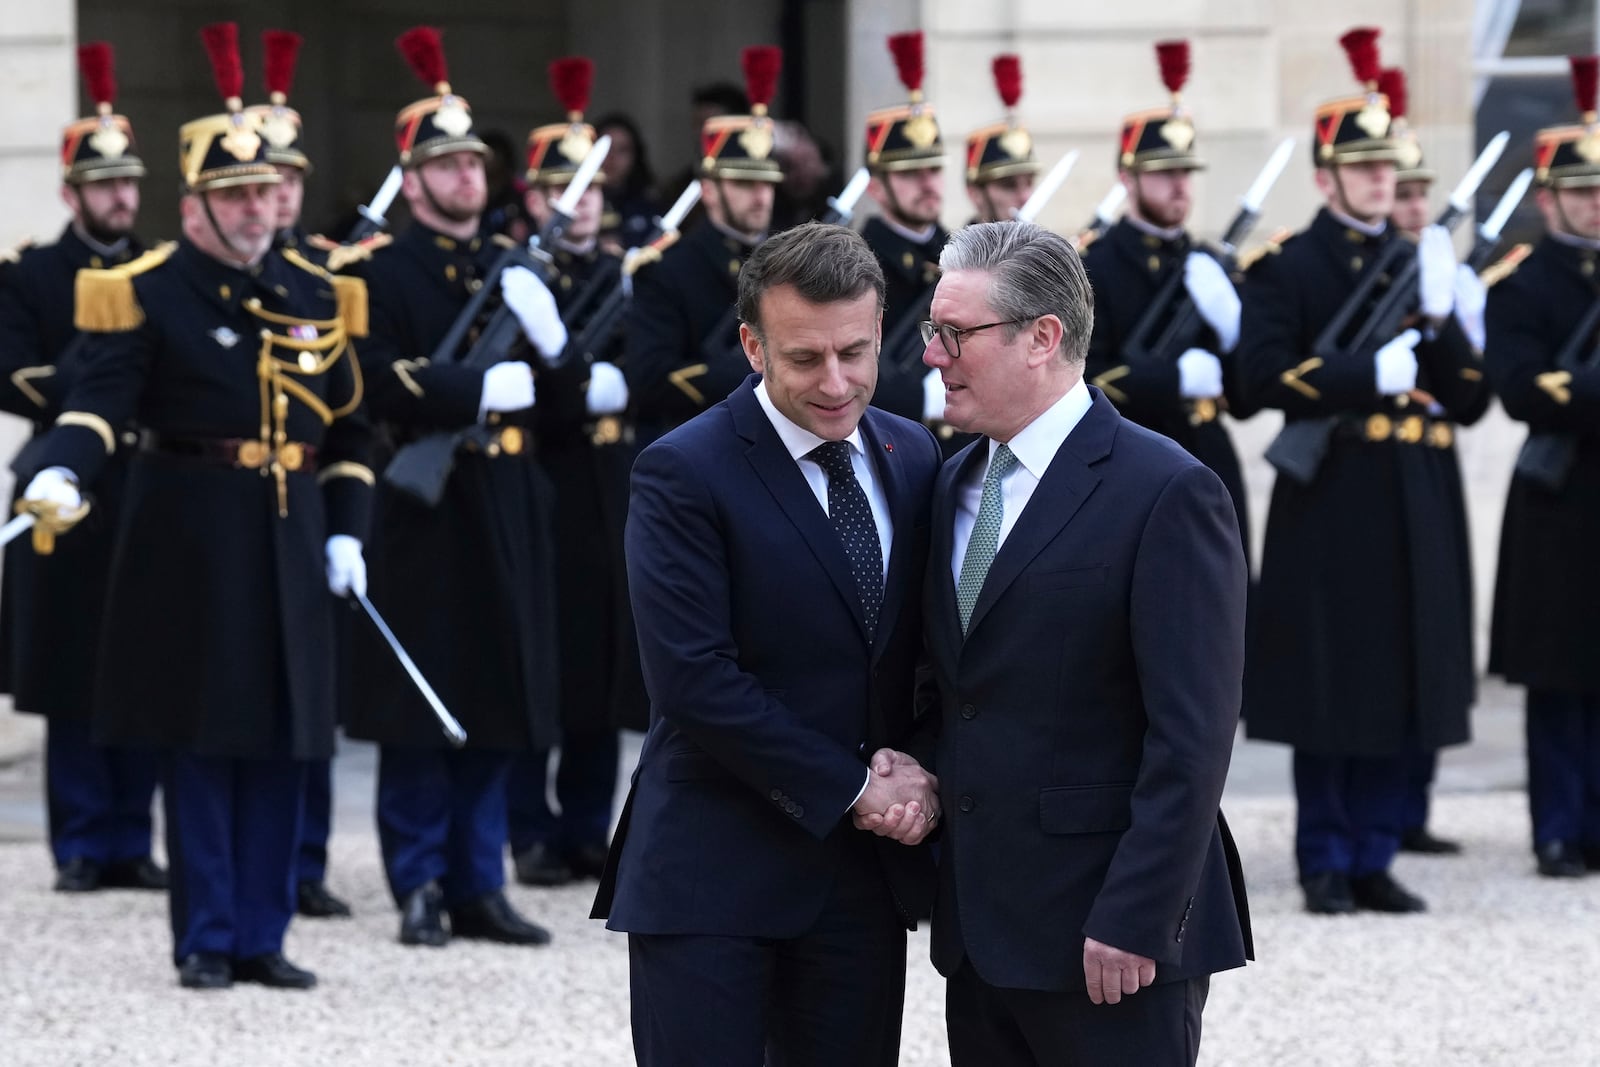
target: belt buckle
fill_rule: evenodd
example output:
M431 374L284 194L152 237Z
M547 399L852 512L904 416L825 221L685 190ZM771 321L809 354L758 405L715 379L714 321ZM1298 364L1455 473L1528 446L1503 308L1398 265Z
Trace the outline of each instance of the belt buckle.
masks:
M1437 449L1449 449L1453 444L1454 435L1453 429L1448 423L1436 422L1429 427L1428 434L1428 444Z
M304 446L298 442L286 442L278 451L278 461L286 471L292 472L299 471L304 466L305 460Z
M1388 416L1382 413L1375 413L1366 420L1364 428L1364 434L1366 441L1375 443L1387 440L1394 431L1394 424Z
M1416 444L1422 441L1425 431L1423 418L1418 415L1411 415L1402 420L1394 431L1395 439L1406 444Z
M237 450L235 460L238 466L249 469L262 469L267 463L270 456L270 450L264 442L257 440L247 440L240 443Z
M622 424L620 419L615 416L604 416L596 421L590 436L591 444L595 446L615 445L622 440Z

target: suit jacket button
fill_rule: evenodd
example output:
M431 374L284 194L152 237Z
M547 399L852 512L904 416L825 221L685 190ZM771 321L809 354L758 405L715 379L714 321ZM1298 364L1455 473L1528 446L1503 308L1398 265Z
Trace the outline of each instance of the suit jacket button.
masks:
M783 800L784 796L781 790L775 788L771 791L770 796L771 799L776 802L780 802Z
M805 809L800 805L794 805L791 813L796 820L804 817Z
M972 719L977 715L977 710L973 704L969 703L964 703L960 709L960 714L963 719Z
M969 795L963 795L959 798L958 807L961 812L966 813L972 812L977 806L975 799Z

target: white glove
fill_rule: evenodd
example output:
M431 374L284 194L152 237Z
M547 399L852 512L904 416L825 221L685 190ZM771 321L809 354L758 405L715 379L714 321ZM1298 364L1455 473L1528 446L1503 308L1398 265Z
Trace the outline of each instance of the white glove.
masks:
M539 277L527 268L518 266L505 269L501 275L501 291L506 304L516 316L526 336L545 358L552 360L560 356L567 343L568 335L552 293Z
M1214 353L1198 348L1190 348L1176 360L1180 378L1180 394L1186 399L1213 399L1223 394L1223 368L1220 360Z
M943 420L946 403L946 390L939 371L933 370L924 376L922 385L923 393L923 422L930 423Z
M590 377L586 395L587 412L592 415L608 415L620 413L626 409L630 398L630 394L624 375L618 367L608 362L596 362L590 368Z
M1375 356L1377 389L1380 393L1387 396L1407 395L1416 385L1418 365L1414 350L1421 338L1419 330L1409 329L1380 348Z
M1190 251L1184 266L1184 284L1200 315L1217 334L1223 352L1234 349L1239 336L1241 311L1240 298L1222 266L1214 257L1199 251Z
M1486 305L1486 289L1476 272L1467 264L1460 264L1456 272L1454 290L1454 305L1456 317L1466 335L1477 350L1483 351L1486 344L1485 309Z
M1433 224L1421 230L1417 252L1419 267L1419 290L1423 314L1431 319L1443 319L1449 315L1454 304L1457 264L1453 243L1448 232L1441 225Z
M353 595L364 596L367 590L367 573L360 540L348 535L339 534L328 537L325 547L327 578L330 590L335 596L344 597Z
M520 361L508 361L494 365L484 372L479 409L481 421L483 415L489 412L505 412L523 410L535 404L535 387L531 367Z
M36 474L27 487L22 498L29 503L49 503L64 511L71 511L78 508L82 501L75 477L69 469L61 467L50 467Z

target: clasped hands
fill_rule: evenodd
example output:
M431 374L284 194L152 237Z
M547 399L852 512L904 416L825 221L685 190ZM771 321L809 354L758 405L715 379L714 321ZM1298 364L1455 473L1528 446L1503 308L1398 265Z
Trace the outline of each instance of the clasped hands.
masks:
M853 808L853 822L856 827L907 845L917 845L936 827L941 811L938 795L938 779L908 754L885 748L874 753L869 763L869 783Z

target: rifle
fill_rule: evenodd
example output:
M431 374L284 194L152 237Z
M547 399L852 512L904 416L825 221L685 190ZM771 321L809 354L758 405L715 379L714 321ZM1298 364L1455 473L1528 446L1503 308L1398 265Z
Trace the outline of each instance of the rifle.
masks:
M1327 362L1367 357L1389 339L1399 335L1407 321L1418 315L1420 298L1418 286L1420 268L1413 243L1396 238L1389 241L1361 278L1360 282L1313 342L1313 355ZM1305 485L1311 484L1329 448L1339 421L1338 416L1324 416L1287 421L1264 454L1267 461L1283 474ZM1451 195L1447 206L1435 222L1452 232L1471 209L1473 195L1502 152L1510 136L1503 130L1485 147ZM1380 295L1378 286L1388 285Z
M1563 489L1577 459L1578 439L1576 434L1557 432L1531 432L1519 452L1514 468L1515 475L1548 492L1557 493ZM1595 343L1596 332L1600 330L1600 299L1596 299L1590 306L1557 355L1555 364L1558 369L1575 375L1600 365L1600 346Z
M353 245L388 228L386 213L399 192L403 178L403 171L399 165L395 165L386 177L379 190L368 204L357 207L359 218L346 235L343 244Z
M1150 303L1124 346L1124 357L1129 362L1159 358L1165 359L1195 346L1206 325L1185 286L1185 273L1181 265L1167 279ZM1204 248L1232 274L1239 247L1258 223L1265 198L1286 165L1296 142L1289 137L1279 145L1242 199L1239 209L1222 237L1218 249Z
M1116 215L1126 198L1126 188L1119 182L1115 184L1098 205L1091 223L1075 235L1072 240L1073 246L1080 254L1091 244L1105 233L1114 224Z
M591 183L610 146L609 137L602 137L591 149L539 235L525 248L516 245L503 251L432 353L431 362L434 366L456 365L484 371L500 362L522 336L522 327L511 308L503 303L493 311L464 356L457 357L468 334L480 320L492 299L499 299L500 280L506 270L517 266L532 270L549 284L558 270L545 249L555 244L571 224L578 201ZM496 431L480 423L459 430L430 433L399 448L384 471L387 485L433 508L442 500L458 448L471 443L485 448L491 441ZM567 349L547 363L559 365Z

